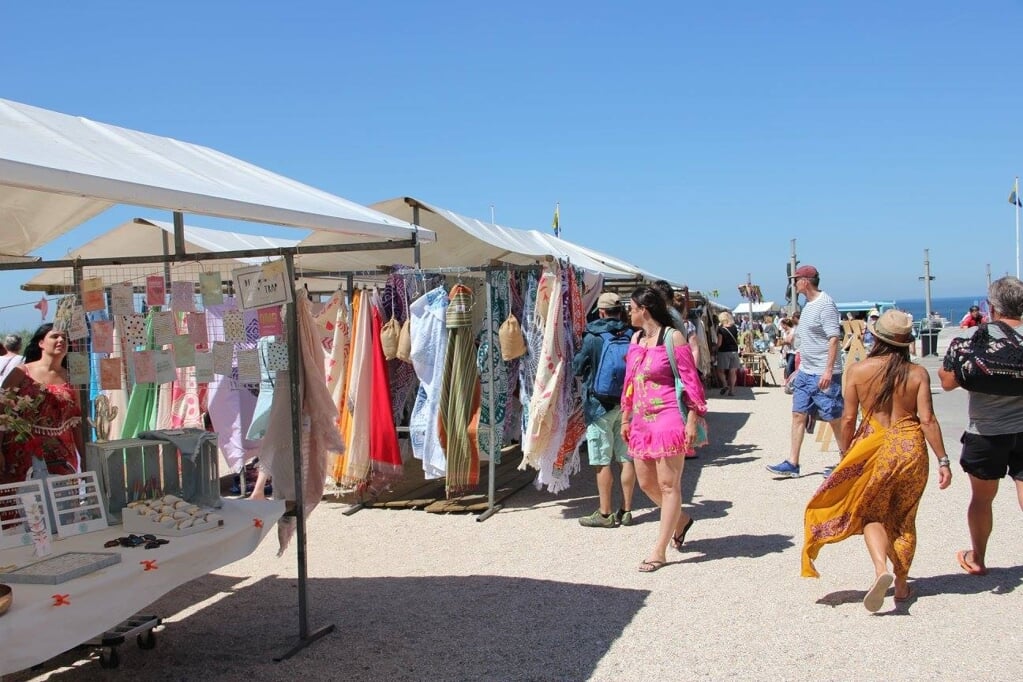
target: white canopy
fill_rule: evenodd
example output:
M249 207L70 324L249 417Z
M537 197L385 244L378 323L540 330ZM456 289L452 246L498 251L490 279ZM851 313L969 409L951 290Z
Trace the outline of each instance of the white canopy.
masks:
M573 264L611 279L661 279L627 262L538 231L510 228L464 216L410 197L399 197L372 204L371 208L408 222L413 221L413 206L419 206L418 223L437 234L437 242L421 247L421 266L427 268L487 265L494 261L515 265L527 265L549 256L569 259ZM412 264L412 252L389 251L302 255L300 250L298 262L302 268L312 271L370 270L396 263ZM301 242L299 247L335 243L337 237L328 233L314 232Z
M0 260L17 260L117 203L356 235L366 235L378 239L409 239L415 229L406 222L276 174L207 147L131 130L6 100L0 98ZM430 242L434 235L420 229L419 239Z
M772 301L758 302L752 303L752 314L759 315L780 312L780 308ZM750 313L750 302L744 302L737 305L732 311L733 315L746 314Z
M67 258L82 259L141 256L173 252L173 224L152 219L136 218L118 226L69 253ZM300 240L268 237L223 231L185 225L184 234L187 253L199 253L294 247ZM72 274L69 268L46 268L22 286L23 290L53 293L66 290L72 283ZM219 270L228 278L232 269L263 262L264 258L235 259L203 261L201 269L209 271ZM130 266L131 275L138 277L164 273L164 264L136 264ZM98 267L84 267L83 277L101 276L104 270L114 266ZM195 269L195 263L187 261L169 264L172 277L175 270L186 268Z

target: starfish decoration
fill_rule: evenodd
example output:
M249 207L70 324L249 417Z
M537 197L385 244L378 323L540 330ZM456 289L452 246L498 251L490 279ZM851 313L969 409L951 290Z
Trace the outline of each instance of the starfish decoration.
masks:
M258 529L262 529L264 524L263 523L262 519L258 518L253 518L254 527Z
M54 601L53 606L57 607L70 605L70 594L55 594L51 596Z
M139 562L143 567L144 571L158 570L157 560L143 560Z

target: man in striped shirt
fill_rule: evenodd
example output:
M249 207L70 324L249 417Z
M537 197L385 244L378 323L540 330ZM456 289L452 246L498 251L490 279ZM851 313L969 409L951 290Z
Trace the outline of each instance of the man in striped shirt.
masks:
M799 456L809 416L813 415L831 425L841 453L846 449L838 423L844 405L841 390L842 362L839 351L842 335L839 313L833 299L819 288L819 273L815 267L804 264L793 273L797 295L802 294L806 299L796 331L799 349L800 365L797 374L790 384L793 389L793 398L790 457L778 464L766 466L768 470L780 477L800 477ZM829 476L832 467L826 467L824 473Z

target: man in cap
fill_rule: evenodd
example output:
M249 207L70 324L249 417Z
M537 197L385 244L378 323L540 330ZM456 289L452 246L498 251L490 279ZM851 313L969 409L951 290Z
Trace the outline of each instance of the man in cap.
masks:
M831 424L841 454L847 449L839 425L844 405L841 393L842 360L839 352L842 336L839 312L833 299L819 288L819 271L811 265L803 265L792 274L797 295L802 294L806 299L796 331L800 355L800 367L790 384L793 390L793 400L791 434L791 446L789 458L775 465L768 465L767 469L778 476L795 478L800 476L799 456L809 417L813 416ZM825 475L830 474L831 467L825 467Z
M573 359L573 373L584 381L584 413L589 463L596 468L599 510L578 520L585 527L613 528L617 525L632 525L632 502L636 481L635 468L621 433L622 419L620 405L621 388L625 372L625 356L631 336L631 329L623 320L623 306L619 296L611 291L599 295L597 306L598 318L588 323L581 347ZM614 513L612 504L613 474L611 465L616 460L621 466L622 506Z

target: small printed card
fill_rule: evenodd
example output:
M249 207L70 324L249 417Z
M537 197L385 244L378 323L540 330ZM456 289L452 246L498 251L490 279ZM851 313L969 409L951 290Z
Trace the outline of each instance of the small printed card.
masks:
M265 308L261 308L257 311L259 331L259 336L275 336L283 334L283 328L281 318L281 306L273 306Z
M113 339L114 327L112 321L104 320L99 320L92 323L92 352L98 354L109 354L113 352Z
M88 330L85 313L83 306L75 305L72 310L69 325L67 331L69 340L78 340L88 337Z
M156 373L154 361L155 359L153 355L154 351L137 351L134 355L135 383L154 383L156 380Z
M164 306L166 302L165 280L162 275L152 275L146 277L146 296L147 304L151 306Z
M221 342L214 342L213 347L213 370L215 374L226 375L228 376L232 374L233 358L234 347L233 343Z
M159 346L167 345L173 343L176 332L174 313L167 311L158 311L153 313L153 341L154 345Z
M208 345L208 335L207 328L206 313L202 312L192 312L187 314L187 321L188 331L194 346L205 347Z
M154 357L154 365L156 377L156 383L161 384L172 383L176 377L173 355L169 352L163 350L153 351Z
M258 351L254 349L248 349L237 351L238 367L238 379L240 383L251 385L260 383L260 369Z
M177 368L190 367L195 365L195 347L188 333L183 335L177 335L174 340L173 348L174 352L174 363Z
M272 342L268 344L266 357L267 369L272 372L277 371L285 371L289 369L288 364L288 347L286 343L282 342Z
M102 277L92 277L82 280L81 287L81 291L82 303L85 311L91 312L105 309L106 305L104 297L104 286Z
M89 383L89 362L87 354L83 352L72 351L67 354L68 370L70 383L76 385L85 385Z
M172 281L171 286L171 309L175 312L190 312L195 311L195 300L194 295L195 283L191 281Z
M223 304L222 279L220 272L201 272L199 283L203 304L206 308L212 305L219 305Z
M197 383L208 383L214 381L213 360L213 352L204 351L195 353L195 377Z
M123 332L125 340L129 346L137 346L146 344L145 317L140 314L130 314L123 317Z
M226 311L223 318L225 341L234 342L245 342L246 336L244 322L244 314L240 311Z
M101 390L119 390L123 388L122 377L122 358L104 358L99 360L100 378L100 386Z
M135 313L133 285L128 282L124 282L111 285L111 312L115 315L131 315Z

